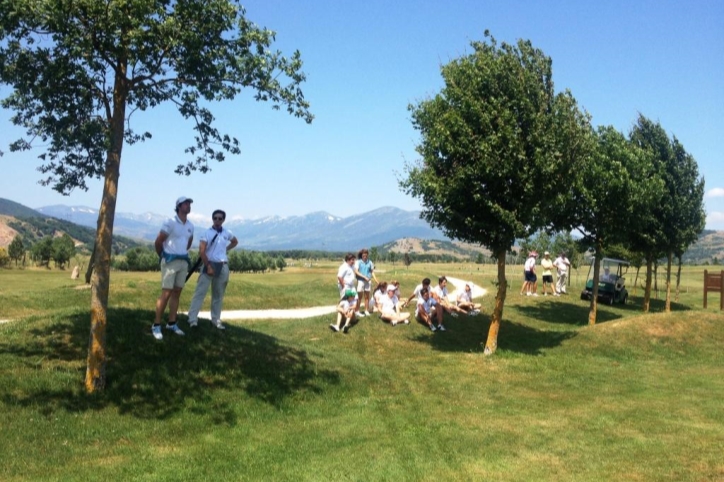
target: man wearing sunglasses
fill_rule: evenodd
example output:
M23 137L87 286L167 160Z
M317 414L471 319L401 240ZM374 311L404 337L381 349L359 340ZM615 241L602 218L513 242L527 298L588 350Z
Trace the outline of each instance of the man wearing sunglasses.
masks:
M220 320L224 295L229 279L228 252L237 246L238 240L230 231L222 226L225 220L226 214L223 210L215 210L212 215L213 225L201 237L199 245L199 254L203 262L203 266L192 299L188 315L190 328L196 327L198 322L198 315L209 287L212 287L211 314L211 322L217 328L222 330L226 328Z

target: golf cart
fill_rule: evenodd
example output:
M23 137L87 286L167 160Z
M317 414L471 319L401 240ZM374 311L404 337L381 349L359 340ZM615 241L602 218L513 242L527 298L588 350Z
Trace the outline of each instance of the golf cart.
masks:
M628 270L629 262L623 260L608 258L602 258L601 263L599 276L598 295L598 301L611 305L618 303L624 304L627 302L628 292L625 287L625 280L624 276ZM590 301L593 295L593 286L594 282L593 277L595 258L592 258L586 283L585 288L581 293L581 299Z

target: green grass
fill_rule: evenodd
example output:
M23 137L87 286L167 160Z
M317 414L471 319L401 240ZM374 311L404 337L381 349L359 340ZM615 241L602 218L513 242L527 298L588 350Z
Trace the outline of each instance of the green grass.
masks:
M640 290L630 306L600 307L597 326L587 327L588 304L578 299L576 286L567 298L520 298L518 267L513 267L497 354L484 358L480 344L486 338L493 296L483 298L484 316L447 320L447 333L431 333L419 325L393 327L365 318L345 336L327 329L330 316L292 321L266 320L231 322L225 333L204 324L184 338L167 335L161 344L152 339L149 328L158 291L158 274L113 273L108 329L108 388L96 397L82 393L88 337L88 290L77 290L68 273L27 270L0 272L0 318L21 318L0 326L0 480L504 480L606 481L613 480L721 480L724 476L724 367L720 350L724 344L724 316L718 310L718 296L702 311L700 271L688 269L681 283L686 288L671 314L662 313L663 300L652 302L653 315L640 314ZM233 275L225 308L246 309L333 304L335 265L264 275ZM443 274L472 280L491 291L494 271L490 266L412 264L409 269L382 265L380 278L400 280L405 294L424 276ZM187 307L192 290L185 290L181 308Z

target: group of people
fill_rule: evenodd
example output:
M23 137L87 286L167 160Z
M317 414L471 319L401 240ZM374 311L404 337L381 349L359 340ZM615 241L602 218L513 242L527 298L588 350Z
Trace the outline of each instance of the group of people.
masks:
M545 251L544 256L540 263L542 271L542 289L544 296L548 296L548 290L552 296L559 296L566 293L567 282L571 264L567 257L565 252L561 252L555 260L551 260L549 251ZM520 291L520 295L534 296L538 296L537 287L536 261L538 257L537 251L533 250L528 253L528 257L524 265L524 281ZM554 286L553 277L553 271L555 267L557 278Z
M394 326L398 324L409 324L410 313L403 310L412 300L416 298L415 320L429 327L430 331L446 331L443 321L443 315L447 313L454 317L464 314L473 316L479 314L481 305L473 302L472 295L472 283L467 283L454 302L450 301L447 289L447 277L441 276L438 280L438 286L430 288L431 280L425 277L406 300L401 301L400 285L398 281L378 281L374 273L374 265L369 259L368 249L361 249L356 257L352 252L347 254L337 273L337 282L340 298L337 308L336 321L330 325L330 329L336 332L348 333L350 327L360 319L377 312L382 320ZM372 280L377 283L375 290L371 289Z
M446 331L442 317L446 313L453 317L465 314L473 316L480 313L480 304L472 302L472 283L467 283L453 302L449 299L446 276L439 277L437 287L430 288L431 279L425 277L406 300L401 301L399 281L378 281L374 272L375 268L367 249L361 249L357 255L349 253L338 270L337 277L340 300L338 304L336 322L329 325L333 331L346 333L357 320L376 312L382 320L393 325L410 323L411 313L402 310L416 297L415 319L433 331ZM166 307L170 311L165 329L179 336L186 335L176 323L181 292L192 271L189 253L194 238L194 227L188 217L193 199L182 195L175 201L175 215L164 223L154 243L160 262L162 286L161 293L156 302L155 318L151 331L155 339L163 340L162 320ZM202 267L188 312L188 323L191 328L198 327L198 315L209 288L212 292L211 307L211 324L221 330L226 329L221 320L223 300L229 279L228 252L238 246L238 241L232 232L222 226L227 214L219 209L212 212L212 226L204 232L199 243L199 257ZM377 286L372 290L373 281Z
M176 215L164 223L154 243L155 249L160 259L162 286L161 294L156 302L156 310L152 333L155 339L163 340L162 319L164 311L169 307L169 314L166 329L178 335L185 335L176 322L181 292L189 275L190 261L188 252L193 242L194 227L188 217L193 199L182 195L176 200L175 209ZM218 329L226 329L221 320L222 303L229 278L228 252L237 246L238 241L231 231L223 227L226 216L224 210L216 209L212 214L212 226L204 232L199 243L199 252L202 268L188 312L189 324L192 328L198 326L198 314L210 286L212 291L211 312L211 322Z

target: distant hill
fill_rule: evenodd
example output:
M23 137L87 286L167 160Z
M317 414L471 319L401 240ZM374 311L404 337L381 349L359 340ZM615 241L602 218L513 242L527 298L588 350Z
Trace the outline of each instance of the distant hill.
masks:
M33 243L48 235L55 236L66 233L74 239L81 250L90 252L93 248L95 237L95 229L83 226L47 215L14 202L0 198L0 223L2 227L0 231L0 246L8 246L16 234L20 234L24 240ZM133 247L146 245L150 243L141 240L137 240L114 234L113 241L113 252L121 252Z
M44 215L37 211L27 207L23 205L7 199L0 198L0 214L9 216L14 217L44 217Z

